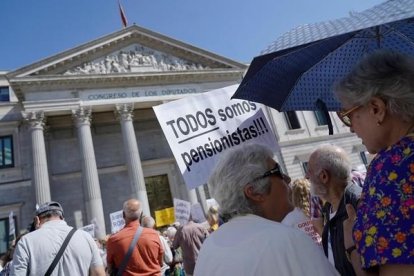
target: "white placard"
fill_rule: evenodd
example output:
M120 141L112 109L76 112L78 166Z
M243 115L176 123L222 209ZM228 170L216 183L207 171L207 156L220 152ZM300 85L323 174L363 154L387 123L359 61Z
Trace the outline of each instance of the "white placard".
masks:
M184 225L188 222L190 215L191 207L191 203L187 201L175 198L174 197L174 201L175 217L176 221L180 222L180 225Z
M234 85L193 96L189 96L179 100L153 107L155 113L172 151L188 188L192 189L206 183L210 174L220 155L230 149L244 143L257 143L267 145L275 152L279 150L276 138L262 110L262 105L244 100L229 100L239 86Z
M125 225L125 221L123 217L123 211L121 210L116 212L110 213L111 229L111 233L113 234L121 230Z
M200 203L197 202L191 206L191 212L192 220L198 223L202 223L202 222L206 221L206 219L204 213L200 204Z
M9 216L9 235L13 235L14 238L15 236L15 226L14 215L13 211L10 211Z
M91 224L84 226L80 228L78 228L88 233L93 237L91 238L95 238L95 226L94 224Z
M215 199L213 198L209 198L211 199L206 199L207 210L211 209L209 208L213 206L214 206L218 207L219 205Z

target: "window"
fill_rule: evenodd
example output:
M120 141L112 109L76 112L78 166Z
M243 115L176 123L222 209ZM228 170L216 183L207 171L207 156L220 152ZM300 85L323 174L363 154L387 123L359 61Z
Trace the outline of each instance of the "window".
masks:
M0 168L7 168L12 167L14 166L13 153L13 143L12 136L3 136L1 137L0 138Z
M303 171L304 171L304 175L306 175L308 171L308 162L301 162Z
M325 113L322 112L318 110L314 112L317 123L319 126L326 125L328 125L328 119Z
M9 229L10 229L9 225L9 221L8 217L4 217L6 218L0 218L0 254L6 253L11 244L11 243L15 237L16 233L9 233ZM14 216L15 228L16 229L17 229L16 222L16 216Z
M10 100L9 93L9 87L0 87L0 101L3 102L8 102Z
M301 127L297 116L295 111L286 111L288 112L284 112L287 122L289 129L300 129Z

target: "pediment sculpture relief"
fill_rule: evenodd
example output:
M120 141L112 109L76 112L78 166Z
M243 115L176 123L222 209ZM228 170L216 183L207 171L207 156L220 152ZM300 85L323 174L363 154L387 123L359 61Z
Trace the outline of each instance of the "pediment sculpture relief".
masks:
M71 69L65 72L64 75L100 74L120 73L141 72L171 71L200 70L209 69L207 67L197 63L193 63L149 48L136 44L102 58L89 62L87 62L77 67Z

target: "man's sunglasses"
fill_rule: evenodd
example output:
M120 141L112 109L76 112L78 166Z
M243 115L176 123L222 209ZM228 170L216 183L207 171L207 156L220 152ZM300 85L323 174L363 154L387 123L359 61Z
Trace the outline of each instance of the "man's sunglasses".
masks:
M268 177L272 175L275 175L281 178L288 184L291 182L291 178L287 175L283 173L282 172L280 166L276 163L274 168L270 169L270 170L265 172L262 176L260 176L254 180L257 180L262 179Z

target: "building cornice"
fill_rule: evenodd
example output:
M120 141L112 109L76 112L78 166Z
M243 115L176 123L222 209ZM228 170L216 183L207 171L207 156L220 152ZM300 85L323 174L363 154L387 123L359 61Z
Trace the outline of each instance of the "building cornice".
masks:
M65 75L31 76L19 78L13 78L9 80L12 87L18 97L22 98L24 92L31 91L48 91L68 89L91 89L102 88L127 87L157 85L179 84L188 83L213 82L220 81L241 81L243 74L243 70L235 69L217 69L215 70L168 72L156 72L136 73L97 75Z
M311 143L327 141L328 134L326 136L308 137L307 138L294 140L279 142L280 147L282 148L307 144L311 144ZM342 138L355 137L354 133L349 132L347 133L339 133L328 136L332 139L338 139Z

